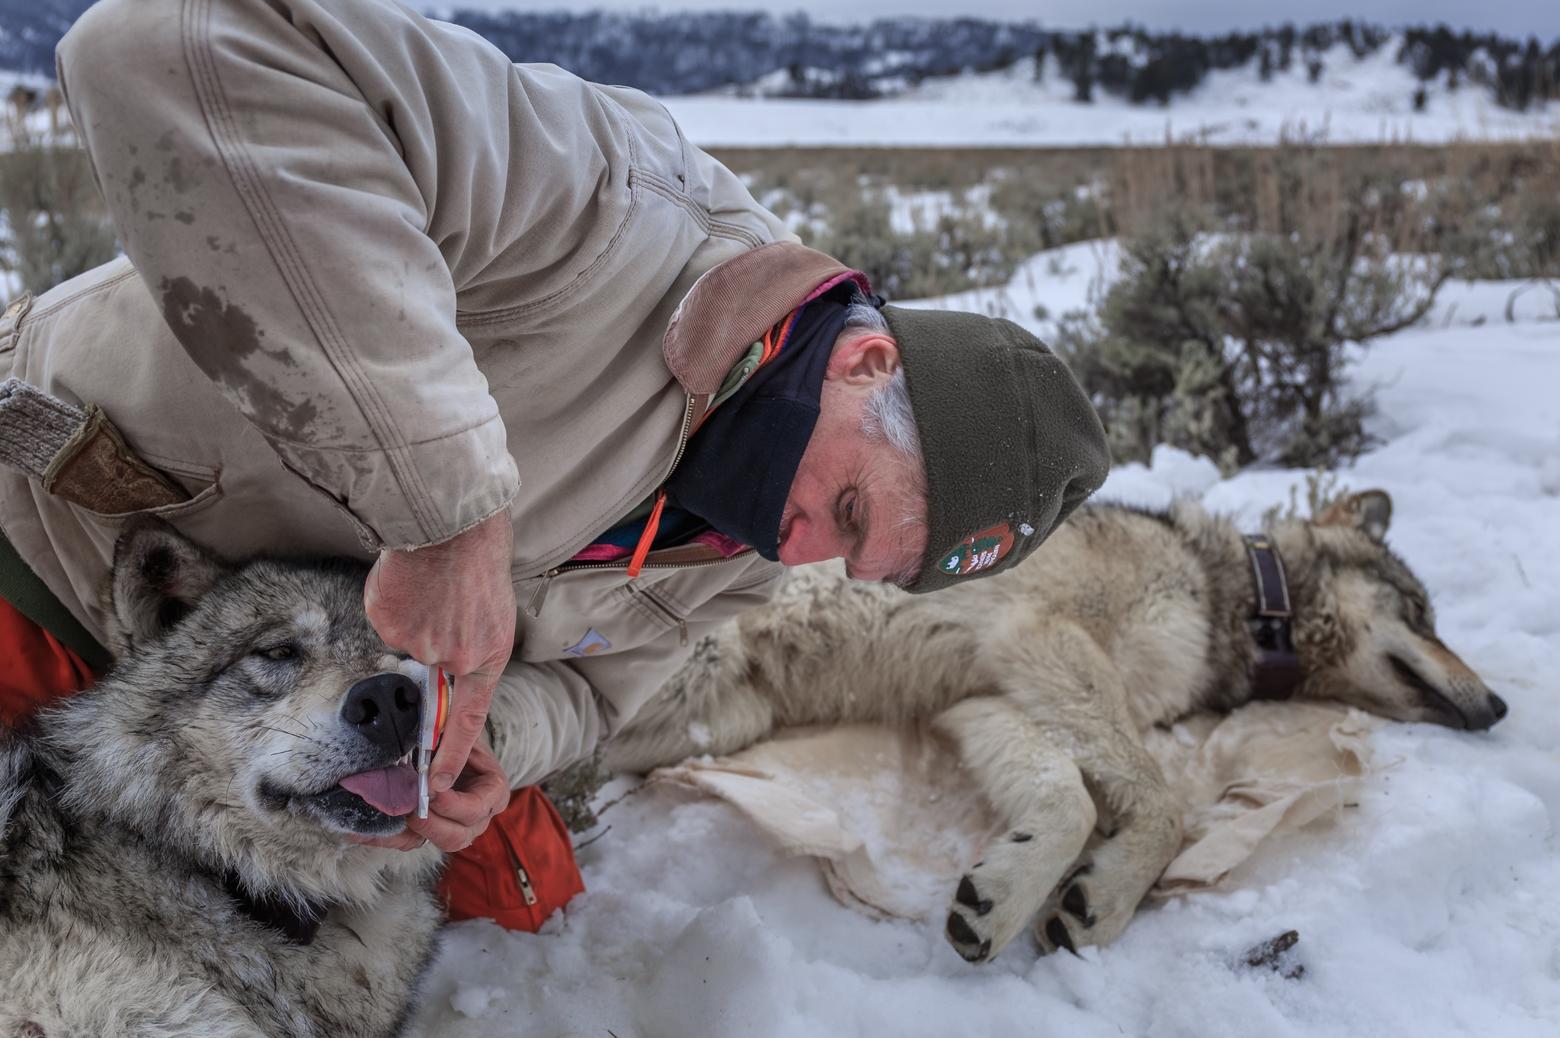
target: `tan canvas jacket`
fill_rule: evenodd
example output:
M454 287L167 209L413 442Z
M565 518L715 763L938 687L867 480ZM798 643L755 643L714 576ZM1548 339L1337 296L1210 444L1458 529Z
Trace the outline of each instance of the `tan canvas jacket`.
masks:
M639 707L703 631L767 597L780 569L750 553L722 562L688 550L660 556L632 583L618 567L571 569L564 563L654 489L672 468L692 420L757 334L843 268L796 244L729 171L686 142L661 105L633 90L592 85L549 65L513 65L478 36L382 0L103 0L86 13L58 47L59 80L128 255L13 308L0 327L0 369L70 401L101 406L135 452L182 487L190 499L154 510L190 536L231 557L273 551L356 555L441 541L506 508L515 526L513 574L522 611L515 656L494 703L507 734L500 756L518 785L581 755ZM24 477L0 471L0 528L87 629L104 634L99 594L122 515L104 514L58 498Z

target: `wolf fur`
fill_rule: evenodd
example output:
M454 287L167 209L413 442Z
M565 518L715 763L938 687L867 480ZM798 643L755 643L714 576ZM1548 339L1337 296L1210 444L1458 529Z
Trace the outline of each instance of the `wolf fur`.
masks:
M730 754L786 726L843 722L911 722L926 719L947 739L1006 827L954 891L947 922L947 938L965 959L982 962L1000 951L1033 919L1042 951L1108 942L1118 936L1180 845L1180 813L1139 733L1199 710L1229 710L1250 699L1254 644L1248 625L1257 597L1242 535L1232 524L1184 501L1162 516L1114 506L1081 509L1040 551L1008 572L924 597L848 580L835 565L794 572L777 599L698 643L692 658L606 748L606 763L617 770L644 771L698 753ZM1392 507L1386 494L1372 490L1343 500L1312 522L1276 521L1268 532L1287 568L1303 680L1295 697L1338 700L1392 718L1482 730L1505 714L1505 704L1437 638L1425 587L1383 543Z
M118 543L110 599L121 662L96 688L43 713L28 730L0 734L0 1033L55 1038L82 1036L389 1036L403 1030L443 917L430 888L437 850L403 853L350 842L348 835L387 835L405 826L336 785L340 777L394 763L395 754L342 720L343 694L363 678L396 671L400 663L366 623L362 605L363 568L260 561L233 568L209 556L160 523L129 527ZM243 908L244 904L289 907L321 922L311 942L302 944Z

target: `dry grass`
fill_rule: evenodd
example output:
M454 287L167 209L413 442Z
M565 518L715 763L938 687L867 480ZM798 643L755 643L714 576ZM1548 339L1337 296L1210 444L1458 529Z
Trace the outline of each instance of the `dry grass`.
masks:
M1472 277L1560 277L1560 139L1517 143L1389 144L1333 147L1294 141L1267 148L1223 148L1186 144L1139 148L975 149L717 149L716 157L747 177L755 193L783 212L791 207L809 213L818 225L850 226L847 232L812 241L867 269L888 255L915 269L914 294L943 293L1003 281L1007 271L1033 251L1088 238L1143 233L1171 206L1207 229L1296 234L1327 241L1352 232L1346 218L1363 192L1374 195L1372 236L1386 236L1396 252L1443 254ZM890 186L902 192L947 191L956 197L981 184L992 188L984 207L1000 219L1005 233L983 242L982 262L968 269L939 259L936 227L918 228L919 236L888 230L881 221L846 218ZM956 206L946 216L955 222L985 216ZM890 281L907 282L903 274L880 270Z

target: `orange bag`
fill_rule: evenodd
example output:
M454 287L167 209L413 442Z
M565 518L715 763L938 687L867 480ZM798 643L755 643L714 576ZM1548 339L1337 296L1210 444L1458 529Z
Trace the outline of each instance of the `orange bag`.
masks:
M75 653L4 600L0 598L0 724L11 727L18 726L39 707L55 699L74 694L90 685L94 679L92 671Z
M549 916L585 888L574 858L571 835L557 811L538 786L515 790L506 809L494 818L486 831L464 850L451 856L439 888L451 922L481 917L493 920L508 929L535 933Z

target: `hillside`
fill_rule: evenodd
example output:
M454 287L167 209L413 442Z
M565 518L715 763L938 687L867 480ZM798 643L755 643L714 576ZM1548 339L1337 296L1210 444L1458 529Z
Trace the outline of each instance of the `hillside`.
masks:
M1437 143L1460 139L1516 140L1553 135L1560 127L1560 104L1552 102L1518 111L1500 104L1492 92L1445 71L1423 81L1393 53L1403 38L1396 36L1373 52L1358 56L1341 43L1315 55L1321 69L1314 73L1299 63L1263 74L1258 63L1208 72L1196 86L1162 104L1136 102L1116 92L1096 92L1088 103L1075 100L1075 89L1055 54L1025 58L1004 69L923 80L892 97L863 101L754 96L774 83L774 75L747 89L731 89L664 100L690 139L705 147L790 146L926 147L1156 145L1170 139L1212 144L1269 144L1283 137L1342 143L1408 142Z
M1379 115L1427 108L1441 95L1468 94L1472 104L1525 112L1560 98L1560 44L1426 26L1392 29L1353 20L1213 35L1155 32L1131 25L1068 32L1031 22L1000 22L974 18L884 18L853 25L820 25L801 13L777 15L755 12L472 11L455 7L435 13L484 35L516 61L552 61L590 80L631 85L664 97L719 92L740 96L850 100L940 97L976 76L1000 72L1005 104L1073 102L1085 108L1117 102L1149 109L1180 110L1190 99L1237 109L1253 102L1239 92L1250 84L1312 87L1305 105L1328 104L1361 69L1372 70L1370 104ZM0 0L0 72L48 76L57 39L89 4L86 0Z

